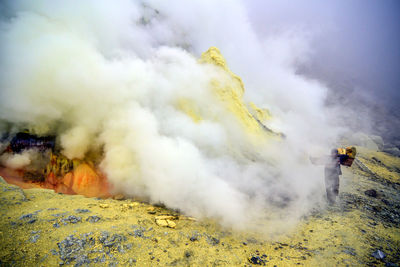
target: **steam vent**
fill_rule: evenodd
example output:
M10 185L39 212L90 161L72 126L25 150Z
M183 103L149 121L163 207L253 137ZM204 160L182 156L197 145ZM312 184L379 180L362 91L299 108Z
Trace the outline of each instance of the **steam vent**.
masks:
M347 179L341 190L339 203L332 207L314 207L312 211L293 225L288 226L283 230L275 224L277 219L272 215L272 223L265 218L252 223L237 217L245 225L226 227L216 218L194 217L189 213L183 213L150 199L114 191L113 186L101 168L101 151L98 155L88 154L85 159L67 158L57 145L57 137L35 135L27 132L21 132L5 140L10 140L2 155L3 163L0 173L3 178L0 184L2 193L1 236L2 240L0 254L2 264L27 266L67 264L76 265L179 265L216 265L229 266L254 265L289 266L298 264L307 266L336 265L355 265L393 263L399 261L400 234L398 226L400 222L398 193L400 178L400 159L381 152L377 152L363 147L356 147L360 154L353 168L343 170ZM200 64L209 64L226 73L227 84L217 80L211 80L211 94L222 109L230 113L252 145L263 145L271 140L280 141L284 136L269 129L270 112L251 103L246 104L243 99L244 87L241 78L230 71L224 59L217 48L213 47L201 55ZM216 114L211 114L191 98L179 98L176 105L193 123L198 124L205 120L216 121L220 120ZM28 153L36 153L29 165L13 167L12 162ZM270 210L278 215L282 216L279 211Z
M52 189L58 193L82 195L88 197L105 198L125 193L114 189L106 178L106 174L101 171L100 161L104 156L101 150L88 152L86 159L67 158L62 152L60 147L56 146L56 136L37 136L26 131L15 134L10 140L8 133L3 139L5 147L2 157L5 166L1 169L0 173L8 183L14 184L26 189L31 188L43 188ZM268 128L268 121L270 117L268 110L259 108L253 103L246 104L243 99L244 87L241 78L230 71L218 48L212 47L204 53L199 61L201 64L215 66L217 70L223 72L224 80L215 78L210 80L210 93L221 109L230 114L232 120L234 120L246 139L253 145L262 145L270 139L279 140L283 135ZM211 114L192 99L183 97L176 100L176 108L183 113L196 124L200 124L203 120L220 122L223 118L219 118L218 114ZM29 153L39 154L28 159L29 163L25 167L13 166L20 158L25 156L29 158Z
M348 102L338 106L328 100L332 90L325 83L303 73L309 52L304 38L294 38L291 32L275 38L259 39L240 0L216 3L160 1L84 1L77 4L36 1L10 1L0 4L0 266L338 266L400 266L400 160L398 147L382 137L368 132L358 124L358 110L348 110Z

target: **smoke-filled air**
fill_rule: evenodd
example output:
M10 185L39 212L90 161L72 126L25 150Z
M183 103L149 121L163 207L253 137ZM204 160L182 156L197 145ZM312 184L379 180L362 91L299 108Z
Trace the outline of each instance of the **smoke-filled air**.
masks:
M280 226L290 225L311 210L324 204L323 168L310 164L309 155L326 154L346 129L335 122L335 115L325 105L328 90L323 84L297 73L297 65L308 60L310 53L310 33L300 29L274 32L262 38L254 31L246 8L241 1L151 1L93 1L10 1L4 5L0 29L1 48L0 63L0 129L2 133L15 133L25 131L38 136L56 136L56 144L63 155L71 160L93 161L95 168L107 178L111 193L146 199L152 203L159 203L188 215L203 218L213 218L225 226L237 228L256 227L257 220L266 218ZM5 153L0 160L3 165L12 168L22 167L37 159L36 151L13 155Z

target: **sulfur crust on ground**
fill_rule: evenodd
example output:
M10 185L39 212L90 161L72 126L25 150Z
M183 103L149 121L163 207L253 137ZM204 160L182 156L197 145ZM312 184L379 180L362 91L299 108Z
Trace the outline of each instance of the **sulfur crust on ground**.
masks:
M368 165L368 168L374 173L379 174L379 176L385 179L396 183L400 183L400 157L393 157L388 154L369 150L365 148L359 147L362 156L358 158L363 164Z
M90 261L90 266L118 265L123 266L243 266L255 265L248 260L252 257L260 257L267 266L291 266L295 265L316 266L357 266L370 265L383 266L387 263L400 263L399 199L398 168L398 159L381 152L369 151L360 147L359 160L363 162L344 169L341 184L340 200L335 206L313 211L307 216L288 234L276 236L267 236L260 233L237 232L221 227L213 220L195 220L163 207L155 206L130 199L125 200L86 198L82 196L57 194L50 190L40 189L32 189L24 190L4 182L0 182L0 265L27 266L54 266L60 264L79 265L79 254ZM65 241L71 235L77 239L83 239L84 234L94 240L92 245L78 250L71 256L70 261L63 259L61 250L66 248ZM177 224L175 228L162 227L156 223L156 218L170 218ZM100 242L104 232L121 237L116 244ZM378 249L385 253L386 259L376 260L371 254ZM377 198L367 196L364 192L374 188L377 192ZM85 221L91 216L97 216L101 219L96 222ZM80 217L81 221L74 222L68 221L71 216ZM174 217L156 217L170 214ZM103 262L95 261L103 257ZM372 156L381 161L372 160ZM363 170L362 164L368 168Z

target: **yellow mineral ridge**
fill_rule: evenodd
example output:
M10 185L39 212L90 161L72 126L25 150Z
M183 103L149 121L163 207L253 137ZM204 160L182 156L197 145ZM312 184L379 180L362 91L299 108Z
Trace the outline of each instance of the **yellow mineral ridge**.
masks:
M230 83L223 83L216 79L212 81L212 87L217 96L226 107L236 118L244 127L245 131L254 134L262 136L265 132L260 124L252 115L247 108L243 100L244 88L243 82L240 77L234 74L228 67L225 60L218 49L215 47L211 47L210 49L203 53L201 57L200 62L205 63L212 64L221 68L229 75L231 79Z
M216 78L212 80L210 85L218 103L233 116L242 127L242 130L247 133L252 140L264 141L273 136L280 136L280 134L272 131L265 126L265 125L271 117L270 112L266 109L259 108L253 103L248 103L249 109L243 99L243 95L245 90L244 85L240 77L232 72L228 67L226 61L219 51L217 47L212 47L203 53L199 61L202 64L210 64L219 68L226 74L224 78ZM204 118L205 114L194 100L182 98L177 101L176 106L193 120L194 122L199 123L204 119L219 120L215 118Z

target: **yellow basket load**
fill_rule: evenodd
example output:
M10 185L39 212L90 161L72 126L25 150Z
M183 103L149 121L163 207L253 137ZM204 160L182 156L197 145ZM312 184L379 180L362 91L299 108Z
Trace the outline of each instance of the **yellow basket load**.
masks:
M353 145L352 147L340 148L338 148L338 155L340 158L340 162L342 165L349 166L349 168L352 164L355 158L357 151L356 153L356 149Z

